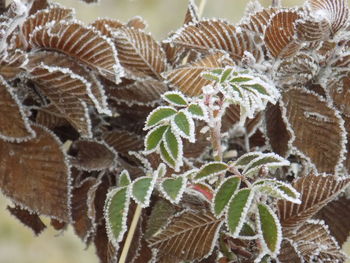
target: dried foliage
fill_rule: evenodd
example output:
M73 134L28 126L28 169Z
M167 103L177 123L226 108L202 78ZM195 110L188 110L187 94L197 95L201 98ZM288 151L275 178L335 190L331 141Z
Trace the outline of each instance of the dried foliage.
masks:
M100 18L88 25L76 20L74 10L43 0L25 1L15 0L5 10L1 5L0 29L0 191L14 203L9 212L38 235L46 228L39 217L48 216L55 230L62 231L72 225L77 236L87 245L93 244L101 263L186 262L344 262L345 258L339 248L349 236L349 200L346 191L350 183L350 107L350 74L349 9L345 0L308 0L300 8L286 8L275 5L264 9L256 0L248 4L255 7L253 12L247 11L238 25L221 19L202 19L193 0L184 11L184 25L159 43L146 30L146 22L137 16L124 23L114 19Z

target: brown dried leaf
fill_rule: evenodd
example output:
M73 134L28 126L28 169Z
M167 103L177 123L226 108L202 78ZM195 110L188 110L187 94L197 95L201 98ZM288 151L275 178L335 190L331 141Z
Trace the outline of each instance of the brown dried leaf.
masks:
M0 155L2 159L0 166L0 186L3 193L15 202L32 211L58 219L66 222L70 222L70 174L66 156L61 148L62 146L57 137L42 127L34 125L32 127L36 133L36 137L28 142L14 143L8 143L0 140Z
M72 157L71 163L79 169L89 171L98 171L106 169L111 168L116 165L116 161L117 155L113 149L109 147L106 143L93 140L78 140L74 141L70 148L69 153Z
M90 25L92 26L98 30L101 33L106 36L111 38L112 36L112 32L120 28L125 25L123 23L119 21L114 19L100 18L96 20Z
M196 212L186 210L181 213L172 217L168 225L160 232L148 239L149 247L158 249L158 256L165 256L170 255L181 260L196 260L204 258L211 253L217 238L217 234L223 222L222 219L215 218L210 212L206 211Z
M285 228L293 229L301 225L313 216L330 201L337 197L339 193L345 189L350 184L350 178L340 178L336 176L326 176L311 174L298 179L293 183L293 187L301 194L301 204L297 204L284 200L278 201L278 214L280 219L281 225Z
M314 164L319 172L334 173L342 160L345 149L345 138L343 122L338 112L334 109L322 98L316 94L305 89L291 89L284 93L282 98L286 112L286 117L295 136L293 145Z
M243 28L262 34L264 34L266 28L272 16L277 12L277 8L273 8L269 7L271 8L266 8L251 15L250 16L248 22L245 24L239 25Z
M295 22L296 31L298 39L304 41L317 41L326 39L330 36L331 32L330 24L328 19L324 18L323 19L318 16L317 17L313 17L313 13L311 12L306 18L300 19Z
M214 51L226 51L234 61L240 62L244 55L245 51L250 52L258 62L262 57L262 51L260 47L260 39L256 37L256 33L242 28L238 28L222 20L202 20L195 24L186 25L175 34L167 40L170 43L189 49L195 49L206 52L209 50Z
M113 131L104 133L103 138L104 141L109 145L114 148L114 150L120 153L126 154L130 151L139 151L143 149L143 139L139 136L130 132L121 130L117 130Z
M160 78L160 74L166 69L166 57L164 52L159 44L149 35L139 30L134 28L129 28L124 26L119 29L113 33L114 40L118 51L118 57L122 65L124 66L131 76L135 74L138 75L139 73L147 75L153 77Z
M281 11L273 15L265 31L264 39L266 47L267 47L271 55L275 58L279 57L283 58L292 56L300 49L300 45L294 38L295 33L295 29L294 22L301 17L299 15L296 11L286 10L288 11Z
M52 130L56 127L65 126L69 125L69 123L59 111L53 104L50 104L50 105L42 107L37 110L37 113L35 121L38 124L44 126L49 129Z
M285 238L282 242L280 250L280 254L278 256L279 262L284 263L303 263L303 260L299 252L295 246L295 244L290 242L290 240L286 239Z
M347 137L346 152L346 159L344 161L344 165L348 172L349 174L350 170L350 118L345 116L343 116L344 122L345 120L345 126L344 124L347 133Z
M97 71L103 76L118 83L123 75L124 73L122 68L119 63L116 50L111 41L94 28L84 26L76 22L72 23L64 21L56 23L50 23L45 26L37 27L30 36L30 46L33 48L38 48L59 51L77 60L91 68Z
M132 18L127 22L126 26L131 27L137 29L142 30L146 29L147 25L146 21L141 17L140 16L136 16Z
M47 0L34 0L31 8L29 14L31 15L35 13L40 10L45 9L50 5L48 4Z
M88 94L89 83L85 79L65 68L51 67L41 64L43 65L33 68L30 72L30 76L33 81L39 85L39 88L50 100L60 112L75 129L84 136L90 137L92 136L90 120L86 103L90 99L87 94Z
M336 240L341 247L344 244L349 236L350 232L350 200L344 196L338 199L333 201L329 203L324 207L317 213L316 218L324 220L328 226L331 234Z
M8 53L6 57L5 55L0 58L0 75L6 79L6 80L10 80L15 78L18 74L24 71L24 66L26 65L27 61L27 54L25 53L21 50L18 49L13 52L9 53Z
M291 136L288 131L287 126L284 119L283 121L280 105L273 105L269 103L265 111L265 128L266 136L268 137L269 143L273 151L279 155L286 157L290 149Z
M335 78L331 78L328 83L327 88L329 96L331 97L337 109L339 110L345 115L349 117L350 115L350 78L349 73L348 75L341 78L340 79L336 77Z
M22 223L33 231L36 236L40 234L44 229L45 231L46 226L41 220L38 214L29 212L29 211L17 205L13 207L7 206L7 210Z
M287 234L288 239L291 239L296 247L296 249L302 256L305 262L345 262L346 256L341 250L337 243L332 236L331 236L327 227L322 221L313 220L309 220L299 228L295 232Z
M198 9L196 5L194 0L189 0L188 6L184 21L184 25L191 23L197 23L199 20Z
M188 64L165 73L163 75L167 82L171 85L179 89L183 93L189 96L197 96L202 94L202 89L203 87L212 83L212 81L205 79L201 76L201 73L206 71L211 70L222 67L223 63L226 58L225 54L219 52L207 56L193 63Z

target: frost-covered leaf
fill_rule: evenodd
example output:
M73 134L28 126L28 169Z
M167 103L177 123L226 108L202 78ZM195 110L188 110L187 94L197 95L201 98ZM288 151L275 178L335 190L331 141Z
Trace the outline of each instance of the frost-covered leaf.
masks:
M283 102L286 110L285 117L288 121L292 130L294 131L295 137L293 145L313 163L319 172L334 173L344 155L345 145L344 129L343 122L338 112L321 97L304 89L291 89L283 93Z
M218 51L226 51L233 60L240 62L245 52L250 52L255 59L258 60L262 57L262 51L259 45L255 42L257 39L253 37L257 35L253 32L239 28L222 20L213 19L211 20L202 20L197 23L186 25L177 32L171 37L167 41L176 45L190 49L196 49L200 51L205 51L209 50Z
M173 159L173 158L166 148L163 141L162 143L161 141L160 148L160 155L162 160L171 167L174 168L176 167L176 160Z
M265 8L254 13L250 15L245 24L243 24L239 25L243 28L262 34L264 34L266 28L269 22L271 17L278 11L278 9L269 7L271 8Z
M295 27L294 22L300 18L300 15L295 11L289 10L276 12L271 18L267 27L265 31L264 38L265 44L269 51L269 52L274 58L281 57L283 58L292 56L300 49L300 45L294 38L295 31Z
M232 176L225 178L225 179L216 190L212 204L212 209L216 217L220 217L223 213L228 204L232 197L236 192L240 185L240 178L233 176Z
M153 191L154 186L157 179L156 173L152 176L146 176L140 177L133 181L132 186L131 195L134 200L138 204L142 207L147 207L149 204L151 195Z
M222 220L215 217L208 211L203 211L197 212L184 210L183 212L172 217L163 230L157 233L147 240L150 247L159 249L159 256L165 256L169 255L176 258L178 261L185 260L199 260L209 255L213 249L218 237L218 232L222 224ZM182 242L177 241L182 239Z
M175 109L172 107L164 106L160 106L162 107L159 107L154 110L148 115L145 126L145 129L148 129L165 121L168 121L170 118L171 117L177 113L176 109Z
M330 234L328 228L323 221L313 220L309 220L294 232L289 232L287 235L288 239L292 240L297 250L306 262L345 262L346 256L341 250L337 243L334 239Z
M7 82L0 76L0 138L7 141L22 141L27 140L34 137L35 134L33 130L30 126L26 115L22 105L17 97L13 88L9 86Z
M169 129L169 125L161 125L163 126L158 126L149 131L145 139L145 151L148 153L150 153L156 150L159 146L163 138L164 133Z
M226 172L228 169L229 168L227 164L222 162L210 162L208 163L203 165L195 175L194 178L197 182L210 178L217 175L226 173Z
M273 153L261 153L257 152L258 156L251 160L244 168L242 174L247 175L251 175L259 171L261 167L266 166L264 167L271 168L272 168L284 166L287 166L291 163L285 159ZM250 153L253 154L250 156L254 156L254 153Z
M90 119L86 103L89 99L88 95L88 84L85 79L64 68L54 67L50 67L43 64L30 70L30 78L39 85L40 90L48 97L55 106L73 127L84 136L88 137L92 136Z
M171 202L177 204L180 200L185 189L187 181L187 177L183 176L173 176L173 178L164 178L161 183L160 185L160 189L166 199L167 199Z
M78 60L89 67L97 71L102 75L118 83L124 74L124 72L117 58L117 52L111 41L92 27L86 27L76 22L74 23L62 21L61 22L52 24L52 23L36 28L30 36L30 46L34 48L46 49L59 51Z
M173 132L172 129L169 129L165 132L163 140L164 146L166 150L169 154L171 158L172 159L176 162L175 167L176 168L180 167L182 164L183 152L183 148L182 141L179 135Z
M262 236L262 240L263 248L268 250L270 255L275 256L277 255L280 249L281 244L282 240L282 235L281 226L277 217L270 207L264 204L258 204L257 219L259 232Z
M350 232L350 201L345 195L329 203L325 206L316 214L316 218L324 220L326 224L329 228L331 234L336 240L341 247L344 244L349 236Z
M105 216L108 237L115 247L118 247L118 242L122 241L125 231L126 233L127 227L126 222L129 208L130 198L129 187L119 187L110 191L107 196L105 203L105 208L104 212Z
M27 62L28 62L28 58L27 53L19 49L16 49L15 51L5 54L1 54L0 59L0 75L7 80L11 80L17 76L22 72L24 71L24 68Z
M329 95L333 101L334 104L336 108L346 116L350 116L350 91L349 93L350 77L348 73L347 75L341 78L340 78L336 76L330 76L330 78L327 82L327 90ZM345 67L347 71L348 69L348 65Z
M131 182L130 176L127 170L123 170L120 174L119 176L118 183L118 187L122 187L127 186L132 183Z
M35 120L36 123L45 127L51 130L55 129L56 127L65 126L69 126L69 122L65 119L64 115L52 104L50 104L46 106L42 106L39 110L38 108Z
M169 103L174 105L175 106L181 107L187 106L188 103L186 97L180 92L172 91L171 91L164 93L162 96L163 99L165 100Z
M227 223L228 229L230 233L234 238L238 237L239 233L240 233L244 223L246 219L247 214L252 202L254 196L254 192L250 189L245 188L240 190L235 194L234 195L230 201L229 206L227 212Z
M284 238L281 244L280 252L278 256L278 260L282 263L303 263L303 259L302 256L298 250L296 246L292 241Z
M191 116L191 115L188 114L187 110L180 110L174 117L171 122L172 126L171 124L172 130L176 133L177 133L182 137L187 139L191 142L194 143L195 139L195 127L194 122Z
M84 140L80 139L82 140L77 140L73 142L68 153L72 156L71 163L79 169L90 171L98 171L106 169L113 168L116 164L117 153L109 146L105 142L93 140Z
M110 38L112 37L112 32L120 28L125 25L123 23L119 21L114 19L104 18L98 18L90 25L97 29L100 33Z
M199 17L198 10L197 6L194 0L189 0L188 6L184 21L184 25L191 23L197 23L199 21Z
M143 139L139 136L133 133L127 131L121 130L114 130L109 132L105 132L103 135L103 139L107 144L111 146L118 152L127 155L129 151L138 151L142 150L143 144Z
M337 195L347 187L350 182L350 178L340 178L336 176L326 176L310 174L307 176L301 177L293 183L293 188L301 194L301 204L297 204L284 200L278 201L278 212L281 224L285 228L295 228L303 224L307 220L313 216L330 201L337 197Z
M278 181L274 179L261 179L253 183L253 189L260 192L264 193L272 197L279 199L284 199L294 203L300 204L301 202L299 199L300 195L292 186L288 184L281 181Z
M40 218L37 213L32 213L26 209L23 208L19 206L10 207L12 206L7 206L7 210L11 213L11 215L15 217L22 223L26 226L30 228L34 233L37 236L42 233L42 231L46 229L46 225L44 224Z
M225 61L226 57L224 53L218 52L207 56L195 62L184 65L179 67L175 69L164 73L163 76L167 80L169 84L179 89L183 93L189 96L197 96L202 94L202 88L213 83L213 81L202 78L201 74L206 71L224 66L223 62Z
M129 28L124 26L113 32L112 34L115 41L118 52L118 57L122 65L129 71L133 74L133 71L140 72L145 74L151 76L159 78L161 73L166 69L166 59L165 54L158 43L149 35L139 30L134 28Z
M11 143L0 140L0 155L2 158L0 165L0 187L3 194L11 199L16 203L32 211L58 219L67 223L71 220L70 209L71 178L66 154L61 149L62 145L56 136L44 128L36 125L31 125L37 136L30 141L18 143Z
M196 119L203 120L207 118L207 111L206 106L200 103L191 103L188 107L187 109L189 113L190 113L192 117Z
M239 168L245 168L247 164L248 164L253 160L260 157L262 153L260 152L250 152L241 156L233 163L234 167Z

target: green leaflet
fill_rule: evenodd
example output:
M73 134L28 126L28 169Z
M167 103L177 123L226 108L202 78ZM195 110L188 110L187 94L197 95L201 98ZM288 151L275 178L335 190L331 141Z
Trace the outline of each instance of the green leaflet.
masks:
M126 223L129 206L129 201L130 199L128 191L128 187L119 187L108 193L106 200L105 213L106 225L108 230L108 234L109 238L113 244L113 245L117 246L122 239L127 227Z
M171 129L168 129L164 136L164 141L166 148L170 155L172 159L177 160L178 160L179 156L180 149L180 145L179 138L173 133Z
M205 112L205 110L201 105L197 104L190 104L188 108L189 114L190 112L194 119L195 118L200 119L204 119L206 115Z
M256 181L253 185L255 191L258 191L279 199L285 199L291 202L298 203L299 205L301 201L299 200L300 194L290 185L286 183L282 182L272 179L262 179L264 180Z
M161 189L167 199L172 202L177 203L179 202L186 184L186 178L181 176L180 176L176 178L165 178L161 184Z
M190 116L183 111L179 111L175 116L173 122L175 126L175 131L179 133L179 135L185 138L189 139L193 137L194 137L194 126L193 121Z
M146 137L145 142L145 150L149 152L156 150L160 143L162 139L165 132L169 127L168 125L164 125L162 126L156 127L150 131L149 132Z
M163 94L163 98L170 103L175 105L178 106L187 106L187 101L183 94L182 94L179 92L165 92L167 93Z
M264 242L267 248L271 251L272 255L276 255L279 250L282 239L281 236L281 226L278 221L277 217L273 211L272 212L271 208L264 204L258 204L258 211L257 215L258 219L258 226L262 235L263 239Z
M161 142L160 147L160 155L163 161L167 163L170 166L174 168L175 168L176 163L174 159L171 156L167 150L164 145L164 142Z
M145 129L148 129L158 124L164 120L176 114L177 112L175 109L171 107L167 107L163 106L164 107L159 107L152 111L149 115L146 121Z
M288 161L274 153L267 153L265 154L261 154L261 156L252 160L252 161L247 164L242 173L242 174L246 175L250 175L255 173L259 171L259 170L262 166L271 167L276 167L287 166L291 163Z
M244 223L241 230L239 234L239 236L248 237L252 237L256 236L256 234L253 228L248 223Z
M194 179L194 180L198 182L199 181L204 180L212 176L218 175L227 171L228 167L229 166L225 163L221 162L210 162L212 163L208 163L202 166L195 176Z
M123 170L119 176L118 188L119 187L128 186L131 182L131 180L129 174L127 170Z
M220 217L225 208L233 195L239 187L240 185L240 178L236 177L227 177L219 187L214 197L213 204L213 211L215 216Z
M137 179L133 182L132 187L132 196L136 203L143 207L147 207L149 203L149 199L153 190L154 185L154 181L155 182L153 178L149 176L145 176Z
M245 188L238 191L234 196L230 202L227 214L227 225L230 232L233 236L234 237L238 237L239 234L241 230L247 213L250 207L254 194L250 189Z
M238 158L234 163L234 166L237 168L243 168L250 162L254 159L260 156L261 156L262 153L258 152L249 152L251 153L247 153Z

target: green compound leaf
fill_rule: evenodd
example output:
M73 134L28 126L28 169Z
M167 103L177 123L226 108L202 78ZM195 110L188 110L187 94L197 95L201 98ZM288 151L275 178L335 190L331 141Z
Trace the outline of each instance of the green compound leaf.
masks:
M171 157L170 153L169 153L164 145L164 142L161 142L160 147L160 155L162 160L171 167L174 168L175 168L176 164L176 161Z
M259 169L263 166L267 167L268 168L274 168L284 166L288 166L290 165L289 161L283 158L276 154L272 153L263 153L259 155L261 156L259 157L254 159L250 162L247 164L242 173L242 174L246 176L251 175L259 171Z
M215 193L212 205L213 205L213 212L216 217L221 217L230 200L240 186L240 178L233 176L225 179L218 188L217 192Z
M169 127L168 125L162 125L164 126L160 126L156 127L150 131L148 133L145 139L145 151L148 153L154 152L157 149L161 142L164 134L165 132Z
M238 237L241 230L243 226L247 214L252 202L254 196L254 192L250 189L240 189L234 196L231 200L229 206L227 213L227 224L229 231L234 238Z
M207 116L205 106L201 104L193 103L191 104L190 104L188 108L188 112L191 114L193 118L197 119L202 120L206 119Z
M163 99L172 104L176 106L187 106L188 103L187 100L183 94L177 91L170 91L172 92L167 92L162 95Z
M151 195L155 184L156 178L155 176L152 177L148 176L144 176L139 178L138 178L133 182L132 187L131 195L137 204L144 208L148 206L149 204Z
M109 192L106 199L105 206L104 214L106 222L107 232L109 239L115 247L118 247L118 243L122 240L125 233L127 229L127 217L129 206L130 200L129 191L128 187L118 187Z
M119 176L118 187L121 187L128 186L131 182L130 176L127 170L123 170Z
M164 145L166 149L170 155L172 159L177 160L181 158L182 158L182 142L180 137L174 133L173 133L172 129L168 129L164 135L164 140L163 138L164 144Z
M166 106L161 106L152 111L148 116L146 122L145 128L146 130L154 126L159 124L164 121L169 119L169 118L177 113L177 112L174 108Z
M195 176L194 177L195 182L199 182L201 181L220 174L226 172L228 168L228 166L226 163L220 162L211 162L202 166Z
M165 198L169 200L172 203L177 204L180 200L185 189L187 181L187 178L183 176L179 176L176 178L164 178L160 186L160 191L164 194Z
M194 132L195 130L194 126L194 122L192 118L188 112L184 110L180 110L175 116L172 121L172 127L176 133L177 133L182 137L187 139L191 142L195 142L195 136Z
M277 217L270 207L264 204L258 204L257 223L258 228L259 232L262 236L263 240L262 241L264 248L268 250L270 255L275 256L278 254L281 245L282 237L281 226Z

